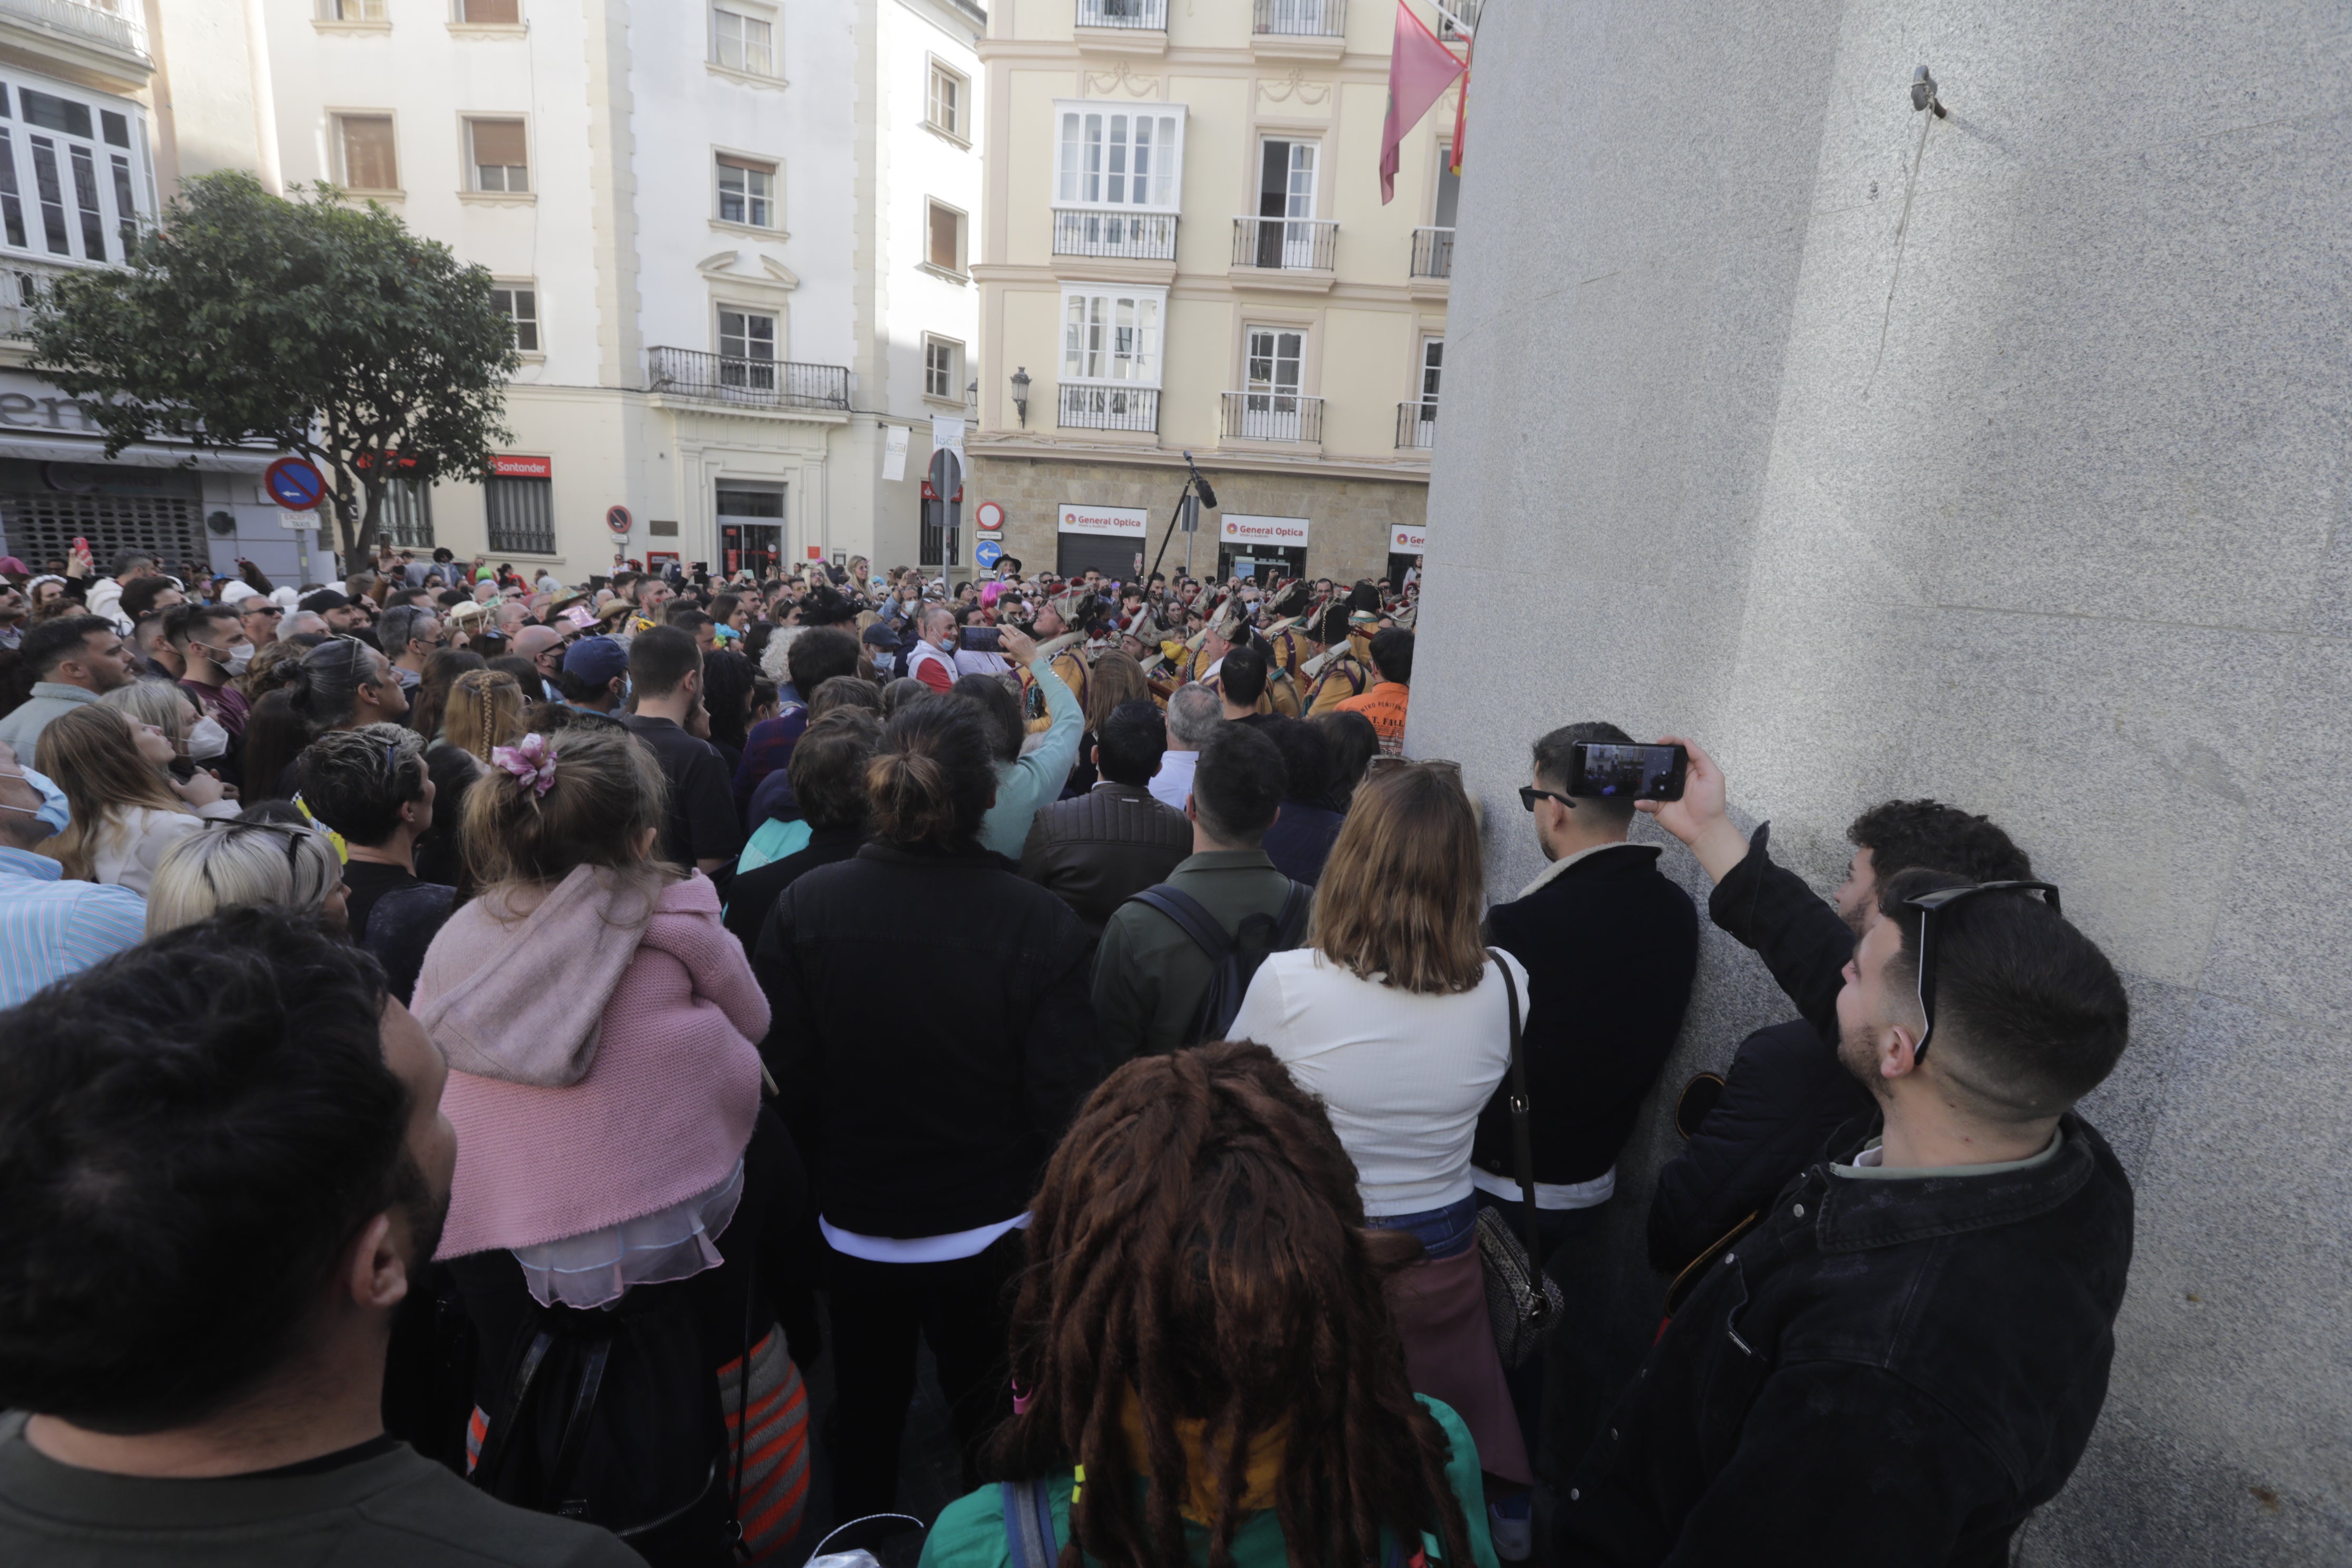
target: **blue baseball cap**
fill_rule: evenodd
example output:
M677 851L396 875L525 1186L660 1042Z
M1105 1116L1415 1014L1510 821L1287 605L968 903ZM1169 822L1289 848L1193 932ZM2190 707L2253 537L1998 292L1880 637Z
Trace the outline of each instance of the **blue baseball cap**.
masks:
M573 643L564 656L562 668L564 674L592 685L600 686L626 673L628 666L627 649L614 637L600 636L582 638Z

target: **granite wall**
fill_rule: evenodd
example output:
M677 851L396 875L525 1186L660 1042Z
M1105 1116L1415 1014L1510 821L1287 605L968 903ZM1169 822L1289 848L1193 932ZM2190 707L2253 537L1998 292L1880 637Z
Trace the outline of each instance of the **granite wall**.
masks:
M1727 763L1736 808L1826 889L1844 859L1843 824L1876 799L1927 794L1990 814L2011 830L2130 980L2135 1039L2116 1076L2085 1106L2131 1169L2139 1197L2137 1258L2105 1419L2069 1490L2027 1527L2022 1563L2126 1565L2352 1563L2352 528L2347 528L2347 397L2352 387L2351 35L2341 5L2297 0L1957 0L1933 8L1853 0L1496 0L1480 38L1452 308L1445 435L1436 454L1412 752L1463 758L1492 823L1489 878L1507 894L1539 863L1514 800L1534 732L1578 718L1700 737ZM1697 1005L1667 1079L1725 1059L1743 1031L1789 1012L1752 958L1711 931ZM1656 1289L1638 1263L1638 1223L1668 1131L1658 1104L1622 1168L1614 1286L1635 1306ZM1914 112L1907 85L1921 62L1940 82L1948 119ZM1498 659L1493 617L1515 611L1510 659ZM1705 879L1677 847L1666 858L1696 890Z

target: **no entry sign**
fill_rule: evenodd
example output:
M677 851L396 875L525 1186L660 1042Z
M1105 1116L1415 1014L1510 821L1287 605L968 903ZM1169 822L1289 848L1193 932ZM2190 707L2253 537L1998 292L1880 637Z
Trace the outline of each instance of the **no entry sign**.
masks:
M297 457L287 457L273 462L265 472L265 488L280 507L294 510L312 510L321 502L325 489L325 479L320 469L306 459Z

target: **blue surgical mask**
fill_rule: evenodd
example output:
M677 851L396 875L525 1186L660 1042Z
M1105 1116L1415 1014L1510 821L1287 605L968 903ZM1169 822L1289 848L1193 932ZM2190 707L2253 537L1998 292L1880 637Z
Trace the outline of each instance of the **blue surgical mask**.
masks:
M0 775L21 777L41 795L43 804L37 809L0 805L0 808L35 816L48 824L53 833L63 833L70 824L70 810L64 792L45 775L33 769L20 765L16 773Z

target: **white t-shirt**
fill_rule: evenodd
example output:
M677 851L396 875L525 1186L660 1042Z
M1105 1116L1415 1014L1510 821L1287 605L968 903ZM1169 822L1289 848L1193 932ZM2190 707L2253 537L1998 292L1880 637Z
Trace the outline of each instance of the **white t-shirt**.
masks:
M1476 988L1459 994L1419 994L1360 978L1310 948L1270 954L1260 965L1228 1035L1268 1047L1302 1087L1322 1098L1335 1131L1357 1167L1367 1214L1378 1217L1442 1209L1472 1194L1471 1148L1478 1117L1509 1068L1508 1012L1504 979L1492 962ZM1524 1016L1528 981L1518 962L1502 954L1519 989Z

